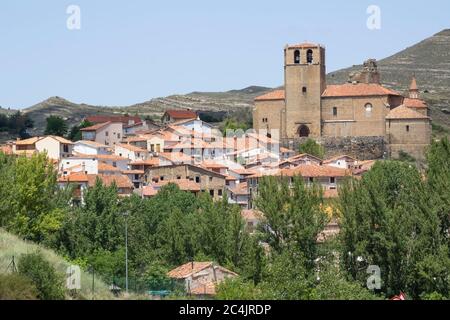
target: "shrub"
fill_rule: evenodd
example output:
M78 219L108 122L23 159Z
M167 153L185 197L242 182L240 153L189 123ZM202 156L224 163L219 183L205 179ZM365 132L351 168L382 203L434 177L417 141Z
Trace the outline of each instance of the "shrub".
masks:
M35 286L30 279L22 275L15 273L12 274L0 275L0 300L36 300L38 297L38 291Z
M38 290L38 298L44 300L60 300L64 299L63 279L57 274L54 268L43 256L40 252L22 255L19 261L18 266L19 274L29 278Z

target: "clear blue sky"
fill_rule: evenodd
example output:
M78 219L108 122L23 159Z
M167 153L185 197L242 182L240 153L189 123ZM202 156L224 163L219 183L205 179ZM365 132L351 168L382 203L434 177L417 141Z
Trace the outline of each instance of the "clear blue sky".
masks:
M360 63L367 58L384 58L450 26L450 2L446 0L429 0L425 2L402 0L389 1L385 0L305 1L300 0L216 1L212 0L166 1L130 0L126 1L102 0L36 0L21 1L5 0L0 2L0 105L4 107L24 108L56 94L75 102L102 105L126 105L144 101L150 98L194 91L220 91L243 88L250 85L277 86L283 82L283 48L286 43L297 43L305 40L322 43L326 46L328 71ZM81 7L81 30L71 31L66 28L67 8L71 3ZM370 31L366 26L367 8L371 3L381 7L381 30Z

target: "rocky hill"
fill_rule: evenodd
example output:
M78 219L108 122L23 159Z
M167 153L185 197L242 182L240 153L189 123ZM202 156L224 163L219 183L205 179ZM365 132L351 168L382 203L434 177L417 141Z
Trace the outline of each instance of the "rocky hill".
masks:
M385 85L401 92L406 92L412 76L416 75L422 96L431 106L435 129L450 134L450 29L439 32L435 35L378 62L378 66L381 73L382 81ZM24 110L35 122L35 134L42 134L45 124L45 119L50 115L58 115L66 119L70 125L80 122L83 117L96 114L137 114L157 119L168 109L183 109L188 108L200 111L223 112L242 112L250 115L254 98L270 90L270 88L253 86L243 89L224 92L195 92L185 95L174 95L167 97L152 99L148 101L129 106L121 106L111 107L82 104L76 104L59 97L53 97ZM362 69L360 65L355 66L330 73L328 77L328 83L346 83L349 73Z

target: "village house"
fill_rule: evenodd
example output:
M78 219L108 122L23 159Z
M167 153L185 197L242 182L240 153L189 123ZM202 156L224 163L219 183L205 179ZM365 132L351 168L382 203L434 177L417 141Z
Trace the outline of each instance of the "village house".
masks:
M351 169L353 166L357 161L355 158L347 155L339 155L341 156L336 156L332 158L323 161L323 164L339 168L346 169Z
M58 178L58 184L60 188L64 188L69 185L74 185L73 204L80 204L84 202L84 198L87 188L95 186L97 179L105 186L110 186L115 184L118 190L118 196L130 196L133 191L133 186L130 180L126 176L122 175L87 174L81 172L77 172L66 176L62 176Z
M181 165L171 165L167 166L151 167L146 170L145 175L147 185L154 183L158 183L162 181L170 181L186 179L194 182L200 185L201 192L207 192L216 200L222 198L225 188L225 180L226 176L203 168L187 164Z
M254 209L246 209L241 211L241 215L244 221L245 221L246 229L250 234L252 234L256 232L258 226L261 222L263 216L262 212L259 211Z
M82 140L87 140L92 141L109 146L113 146L120 143L123 137L123 122L106 122L105 123L101 123L94 125L90 127L84 128L81 129L82 135Z
M212 262L189 262L170 271L167 276L179 282L185 289L187 294L191 295L208 297L216 295L216 285L229 278L233 278L239 275Z
M249 203L249 196L250 196L246 181L238 184L233 187L231 187L227 188L228 196L228 202L231 204L235 204L239 205L242 209L248 209Z
M128 159L114 155L106 155L102 154L94 155L86 155L78 154L71 157L60 160L59 165L59 172L65 175L75 172L83 172L87 174L96 174L100 173L99 170L109 168L101 165L107 165L111 168L112 167L116 168L120 171L128 170L129 164L129 159ZM109 172L116 171L114 170L109 170Z
M325 192L329 192L331 194L337 193L338 186L342 183L345 178L351 176L352 174L350 170L343 169L325 165L321 166L315 165L301 165L294 168L284 169L276 169L272 171L268 171L262 172L252 175L247 178L249 198L249 208L251 209L255 207L253 201L258 194L258 185L260 179L266 176L275 176L288 179L289 184L293 182L294 177L302 177L307 186L315 183L321 186Z
M143 186L143 191L137 191L139 192L143 192L143 197L147 198L155 196L161 189L163 187L169 184L173 184L177 186L181 191L189 192L195 195L197 195L201 192L201 188L200 184L188 179L177 179L175 180L168 180L160 181L156 183L152 183L146 186Z
M148 151L145 149L140 148L130 144L116 144L114 147L114 151L115 155L129 159L131 161L146 160L148 157Z
M197 116L196 112L189 110L167 110L164 114L161 119L161 122L164 124L176 122L182 120L196 119L198 117Z
M37 152L35 143L41 138L38 137L33 137L31 138L22 140L18 140L14 142L12 150L14 155L30 156L35 153Z
M110 149L111 148L106 145L93 141L85 140L79 140L81 141L76 141L74 144L73 151L75 154L96 155L107 154L111 154Z
M59 160L70 157L73 151L73 143L70 141L61 137L55 136L48 136L38 139L35 144L36 150L38 153L46 152L49 159L55 160Z

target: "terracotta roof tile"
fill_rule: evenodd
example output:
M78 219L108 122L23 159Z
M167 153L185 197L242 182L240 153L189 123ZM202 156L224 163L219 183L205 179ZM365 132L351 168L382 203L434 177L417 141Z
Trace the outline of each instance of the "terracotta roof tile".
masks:
M214 264L211 262L189 262L176 268L167 273L170 278L182 279L186 278L193 274L197 273L208 267L212 266Z
M403 103L406 107L413 108L428 108L428 107L425 101L421 100L422 99L417 99L405 98Z
M119 144L115 146L117 147L118 146L133 152L140 152L145 153L148 151L146 150L141 148L130 144Z
M241 215L244 220L258 220L262 218L263 217L263 213L257 210L251 209L247 210L243 210L241 211Z
M275 90L273 91L272 91L263 95L259 96L255 98L255 101L261 101L280 100L284 100L285 98L285 90Z
M112 122L108 121L110 122L99 123L92 126L80 129L80 131L97 131L106 126L112 123Z
M193 111L189 110L167 110L165 113L169 115L171 118L176 119L195 119L197 118L197 114Z
M101 172L119 172L120 170L118 168L108 164L100 162L99 164L98 162L98 171Z
M38 137L32 137L32 138L21 140L15 141L15 144L18 145L32 145L34 144L42 138Z
M58 182L88 182L88 175L84 173L78 172L74 173L71 173L71 174L67 176L63 176L58 178Z
M374 84L356 83L358 84L346 83L348 84L336 85L328 85L325 91L322 95L322 97L348 97L371 96L386 96L388 95L401 96L398 92L384 87L378 84Z
M414 110L403 105L402 105L391 110L387 116L386 115L386 119L428 119L430 118Z
M97 177L100 178L100 179L105 186L111 186L114 182L118 188L133 188L133 185L128 177L124 175L109 175L99 174L97 175L87 175L88 177L88 185L90 186L94 186L96 182Z
M94 116L88 116L86 119L87 121L92 123L97 124L108 122L122 122L123 124L127 124L131 121L138 122L142 122L141 118L137 116L109 116L98 115Z

